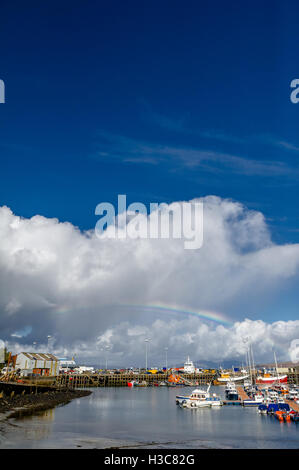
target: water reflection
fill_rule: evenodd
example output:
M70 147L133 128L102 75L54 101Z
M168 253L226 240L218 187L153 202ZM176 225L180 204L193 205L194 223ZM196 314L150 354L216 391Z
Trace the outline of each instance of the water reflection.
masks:
M239 406L224 406L220 408L182 409L175 404L175 395L180 394L190 394L191 389L175 389L155 387L151 388L106 388L93 389L92 395L75 400L66 405L31 416L19 416L10 421L3 432L0 447L85 447L90 445L94 447L117 446L126 441L126 445L141 443L146 446L154 442L153 447L177 448L218 447L249 448L298 448L298 428L295 423L280 423L274 418L258 414L256 409L246 408Z
M34 420L38 418L40 420L48 420L52 421L54 420L55 412L55 408L51 408L51 409L39 411L38 410L36 411L28 409L21 409L14 412L10 415L10 417L16 420L20 420L24 421L27 420Z

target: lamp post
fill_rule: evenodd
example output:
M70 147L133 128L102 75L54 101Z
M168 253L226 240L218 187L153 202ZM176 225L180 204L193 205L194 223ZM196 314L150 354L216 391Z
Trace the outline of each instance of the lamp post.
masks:
M110 348L110 346L106 346L105 349L106 364L106 372L108 368L108 366L107 368L108 360L108 351Z
M47 343L48 351L50 348L50 341L52 337L53 336L49 335L47 337Z
M167 357L168 347L163 348L165 349L165 357L166 371L166 375L167 373L168 368L167 365Z
M148 364L147 359L148 359L147 355L148 357L148 343L150 342L151 338L147 338L143 341L145 341L145 368L147 373Z

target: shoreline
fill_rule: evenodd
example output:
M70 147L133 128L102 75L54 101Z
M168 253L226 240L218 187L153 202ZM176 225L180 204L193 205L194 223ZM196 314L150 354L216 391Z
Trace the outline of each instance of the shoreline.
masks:
M65 405L74 399L84 397L93 393L89 390L68 389L70 390L56 390L34 394L16 395L12 397L5 395L0 399L0 419L16 418L24 416L27 416L61 405Z

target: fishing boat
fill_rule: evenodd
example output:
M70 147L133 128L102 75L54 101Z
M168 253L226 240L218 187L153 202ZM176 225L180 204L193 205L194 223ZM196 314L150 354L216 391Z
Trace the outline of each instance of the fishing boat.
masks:
M215 394L210 395L209 391L210 389L211 383L210 383L207 390L198 389L194 389L190 396L176 396L176 403L183 407L190 408L213 407L217 406L221 406L223 403L220 397Z
M252 399L247 399L243 400L243 405L246 406L257 406L264 403L264 397L261 393L257 393Z
M256 380L256 383L259 384L266 384L283 383L287 383L287 375L272 376L269 374L265 374L262 376L258 376Z
M226 394L230 392L231 391L232 391L236 390L236 386L234 382L230 381L228 383L227 381L225 388L225 392Z
M279 393L273 390L269 390L267 394L268 394L269 399L272 401L277 401L279 396L278 394Z
M287 383L288 376L286 375L279 375L278 372L278 368L276 354L274 351L275 368L276 372L276 376L266 373L262 376L261 375L257 377L256 382L258 384L271 384L278 383L276 384Z
M225 393L228 400L238 400L239 398L238 392L237 392L235 383L230 381L231 382L228 382L225 389Z

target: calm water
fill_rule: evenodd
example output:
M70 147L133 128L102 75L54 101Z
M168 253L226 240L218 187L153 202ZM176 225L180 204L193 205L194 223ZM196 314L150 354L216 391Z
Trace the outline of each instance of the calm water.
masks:
M18 419L12 419L0 422L0 448L107 448L111 447L174 448L299 448L299 425L295 423L279 423L274 417L258 415L256 408L244 408L240 406L223 406L217 409L182 409L175 404L175 395L180 394L191 394L192 388L151 388L95 388L90 396L77 399L68 404L34 416ZM215 392L223 394L222 387L215 387Z

